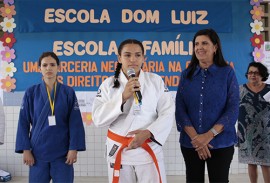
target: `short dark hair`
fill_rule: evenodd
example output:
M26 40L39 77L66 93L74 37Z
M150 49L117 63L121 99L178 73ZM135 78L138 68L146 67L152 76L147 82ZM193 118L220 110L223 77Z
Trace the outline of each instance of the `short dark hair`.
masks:
M51 57L55 59L58 66L59 66L60 62L58 56L53 52L43 52L41 56L39 58L38 64L40 68L41 64L41 61L43 58L51 56Z
M256 67L258 69L259 73L262 78L262 81L266 81L267 80L269 75L267 67L262 64L263 63L257 62L252 62L248 65L247 72L246 71L245 75L247 79L248 72L250 67Z

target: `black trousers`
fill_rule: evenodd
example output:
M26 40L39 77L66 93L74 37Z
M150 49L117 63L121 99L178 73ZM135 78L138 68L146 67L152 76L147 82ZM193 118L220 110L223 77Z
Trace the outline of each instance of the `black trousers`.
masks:
M194 148L186 148L182 146L181 145L181 150L183 155L186 167L186 182L189 183L203 183L204 181L205 169L205 162L207 165L208 175L210 183L228 183L229 181L229 171L234 152L234 146L230 146L230 147L211 150L210 149L211 154L211 158L209 158L205 160L200 160L198 154L195 150Z

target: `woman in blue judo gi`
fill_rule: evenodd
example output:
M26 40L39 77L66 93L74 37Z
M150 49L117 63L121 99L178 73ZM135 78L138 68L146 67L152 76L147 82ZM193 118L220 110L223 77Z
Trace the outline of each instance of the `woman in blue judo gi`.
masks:
M74 172L73 165L77 160L77 151L83 151L86 149L85 144L85 133L78 102L74 91L72 88L57 82L57 75L59 68L59 58L52 52L44 52L39 59L39 64L40 70L43 76L43 82L27 89L24 96L21 107L19 117L15 153L23 153L23 162L30 167L29 176L29 182L36 182L49 183L51 179L54 182L73 182L74 178Z

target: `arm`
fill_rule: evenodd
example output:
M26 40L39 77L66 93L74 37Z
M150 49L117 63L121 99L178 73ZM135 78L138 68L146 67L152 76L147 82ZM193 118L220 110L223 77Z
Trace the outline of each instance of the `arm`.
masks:
M186 78L186 71L182 72L176 96L176 108L175 112L176 124L178 130L180 133L184 129L190 137L191 138L193 138L197 133L193 127L191 121L187 112L186 105L184 101L183 91L184 89L184 85ZM191 127L187 129L185 129L185 128L187 127ZM189 129L191 130L190 132L185 130L189 130Z
M110 78L104 81L100 87L97 94L93 104L92 111L92 115L94 124L98 127L102 127L109 126L125 111L128 111L130 107L125 105L127 101L128 100L132 98L133 98L134 91L139 91L140 89L140 84L138 80L138 77L133 77L135 78L130 78L125 85L126 86L120 86L120 88L113 88L111 84L113 79L114 78Z
M223 112L222 116L221 116L213 127L218 133L220 133L228 127L233 126L235 126L238 116L239 110L239 86L234 72L232 68L228 75L227 86L228 86L227 99L226 105ZM219 125L220 127L217 126Z
M172 96L168 89L169 88L165 88L165 85L162 79L163 78L160 78L159 85L158 89L160 93L160 97L158 98L157 109L156 108L158 118L147 128L151 133L152 138L162 145L164 144L171 131L173 123L175 122L175 118L174 114L175 110L175 104L173 100Z
M24 150L31 150L30 139L29 135L30 131L30 126L32 122L31 116L30 113L31 112L30 101L29 93L26 91L24 96L23 99L20 110L19 117L17 132L16 137L16 143L15 152L18 153L23 153Z
M76 95L73 89L71 89L68 98L69 102L68 103L69 111L67 115L69 115L69 137L70 139L69 150L66 157L67 158L65 163L71 165L76 162L77 162L77 152L80 151L84 151L86 150L85 139L85 133L82 119L81 114Z
M85 139L85 134L84 127L82 119L80 110L77 99L76 95L73 89L72 88L69 92L68 101L69 99L68 105L69 111L67 115L69 115L69 137L70 139L69 150L84 151L86 150Z
M110 126L110 124L116 120L120 114L122 114L121 108L122 102L122 94L120 93L115 92L115 96L111 97L110 98L109 94L112 90L117 90L117 88L113 89L112 86L108 85L106 81L108 81L106 80L102 83L94 100L92 108L92 116L95 126L99 127L103 127Z
M26 91L22 102L19 117L17 133L16 142L15 152L18 153L23 153L23 162L24 164L29 166L33 166L35 162L35 160L31 151L30 139L29 135L31 122L32 121L30 115L31 117L30 113L31 109L30 104L31 99L30 99L28 91Z
M144 130L137 130L129 132L128 135L135 135L133 140L130 143L127 149L127 150L136 148L141 146L145 141L146 140L150 138L153 141L160 145L164 144L171 130L173 122L175 121L174 117L175 105L170 92L169 92L167 88L164 87L164 83L161 77L160 80L156 81L159 84L156 90L158 90L159 94L156 110L157 112L157 118Z

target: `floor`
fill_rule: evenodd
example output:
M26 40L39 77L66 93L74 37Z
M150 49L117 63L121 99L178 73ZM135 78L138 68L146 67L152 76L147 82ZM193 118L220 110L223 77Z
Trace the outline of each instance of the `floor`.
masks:
M108 183L107 178L108 177L75 177L75 183ZM248 183L249 181L248 175L246 174L231 174L230 177L230 183ZM185 181L185 176L168 176L167 178L167 182L170 183L184 183ZM28 178L26 177L13 177L11 181L9 182L20 183L26 183L28 182ZM259 175L259 178L258 183L263 183L262 175ZM206 182L208 182L207 180Z

